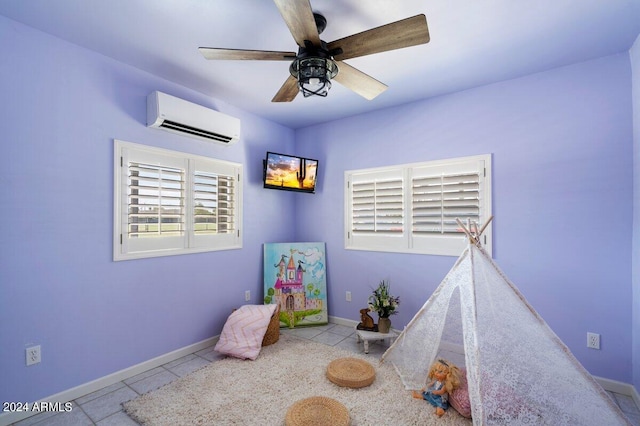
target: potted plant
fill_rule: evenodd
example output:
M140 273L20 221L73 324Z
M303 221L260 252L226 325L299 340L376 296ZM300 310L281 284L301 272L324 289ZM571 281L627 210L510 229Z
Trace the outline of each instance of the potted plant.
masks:
M369 310L377 313L379 318L378 331L382 333L389 333L391 322L389 316L398 313L397 308L400 302L399 297L393 296L390 293L390 284L388 280L382 280L369 298Z

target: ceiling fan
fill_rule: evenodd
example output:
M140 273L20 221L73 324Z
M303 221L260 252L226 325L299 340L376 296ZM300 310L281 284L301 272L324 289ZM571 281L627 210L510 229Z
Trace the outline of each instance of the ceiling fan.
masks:
M387 89L386 85L342 61L352 58L427 43L430 39L425 15L421 14L362 32L328 43L321 40L319 34L326 28L326 19L322 15L313 12L309 0L274 0L292 35L299 47L298 53L291 52L233 49L201 47L198 49L207 60L259 60L292 61L290 68L290 75L271 102L292 102L299 91L305 96L327 96L333 78L336 81L369 100L373 99Z

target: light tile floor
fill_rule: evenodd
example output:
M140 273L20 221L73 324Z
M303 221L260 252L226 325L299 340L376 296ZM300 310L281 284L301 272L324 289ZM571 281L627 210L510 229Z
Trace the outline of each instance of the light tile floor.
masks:
M162 386L223 357L210 347L135 376L74 400L72 411L61 413L43 413L15 423L14 426L25 426L29 425L50 426L138 426L136 422L129 418L122 408L122 403ZM298 337L356 352L363 353L363 342L357 343L353 327L334 324L323 326L290 330L282 328L281 333L289 333ZM609 392L609 393L629 419L634 426L640 426L640 411L631 397ZM369 356L374 360L379 359L387 347L383 342L370 344Z

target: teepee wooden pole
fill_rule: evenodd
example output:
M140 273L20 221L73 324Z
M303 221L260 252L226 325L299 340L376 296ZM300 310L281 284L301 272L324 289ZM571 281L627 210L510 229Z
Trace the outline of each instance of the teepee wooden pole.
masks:
M456 218L456 221L468 238L471 243L477 245L481 244L480 239L481 235L492 220L493 218L493 214L485 223L479 230L477 222L472 223L470 219L467 219L467 225L465 226L459 218ZM475 227L475 233L473 230Z
M459 218L456 218L456 221L468 238L471 243L475 243L476 242L469 228L466 227Z
M493 215L489 217L489 218L482 227L479 232L479 234L478 236L482 235L482 234L491 221L492 221L494 217Z

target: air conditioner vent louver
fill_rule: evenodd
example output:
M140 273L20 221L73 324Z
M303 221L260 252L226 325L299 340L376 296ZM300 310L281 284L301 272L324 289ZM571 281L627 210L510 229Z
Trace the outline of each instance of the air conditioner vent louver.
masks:
M182 133L186 133L197 136L221 142L228 143L232 142L232 138L230 137L211 132L206 131L172 121L166 120L160 125L160 127L173 130Z
M162 129L187 136L228 145L235 143L239 140L240 132L240 120L197 104L156 91L147 96L147 126Z

